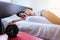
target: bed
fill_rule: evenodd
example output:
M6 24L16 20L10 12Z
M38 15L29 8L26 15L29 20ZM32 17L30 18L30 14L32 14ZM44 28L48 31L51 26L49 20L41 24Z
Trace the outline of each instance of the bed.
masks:
M49 40L60 40L60 25L56 25L56 24L42 24L42 23L26 22L26 21L20 21L15 23L17 26L20 27L19 29L20 29L20 31L26 32L34 36L40 37L39 38L44 38ZM24 7L24 6L18 6L19 5L11 4L11 3L0 2L0 17L1 19L6 17L8 17L19 12L19 11L24 10L25 8L28 8L28 7ZM4 27L3 24L1 23L1 29L0 29L0 34L4 33ZM3 14L4 14L4 15ZM28 25L27 24L28 24ZM20 27L21 26L21 27Z

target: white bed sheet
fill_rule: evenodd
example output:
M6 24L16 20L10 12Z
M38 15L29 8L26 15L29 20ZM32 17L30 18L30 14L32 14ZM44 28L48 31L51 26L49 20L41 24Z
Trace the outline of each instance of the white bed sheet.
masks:
M42 23L48 24L52 24L52 22L51 22L46 18L42 16L30 16L26 18L26 21L31 22Z
M37 23L31 22L22 21L14 23L17 25L20 30L21 31L26 32L34 36L40 37L51 40L60 40L60 25L51 24L47 24Z

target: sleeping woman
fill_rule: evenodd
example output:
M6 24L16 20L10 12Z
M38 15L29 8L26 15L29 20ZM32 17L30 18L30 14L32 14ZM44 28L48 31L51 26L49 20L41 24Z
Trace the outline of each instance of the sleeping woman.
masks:
M27 8L25 9L23 10L25 11L19 11L21 12L17 13L17 16L21 18L20 19L14 20L13 19L10 23L9 21L9 24L14 23L18 21L20 21L24 20L29 16L35 16L35 15L32 11L31 9Z
M19 30L17 26L17 25L14 24L14 23L25 20L27 18L25 17L31 16L35 16L35 14L31 11L33 10L26 8L28 9L23 10L25 11L19 11L21 12L17 13L17 16L21 18L19 19L10 21L7 27L6 28L6 33L7 33L9 37L13 37L17 35L15 34L17 34Z

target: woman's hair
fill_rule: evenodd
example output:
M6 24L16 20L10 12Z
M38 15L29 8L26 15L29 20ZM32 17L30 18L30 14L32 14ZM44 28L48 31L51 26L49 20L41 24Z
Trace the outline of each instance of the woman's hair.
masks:
M21 17L20 16L19 14L22 13L26 13L23 11L21 11L17 13L17 16Z
M17 34L19 30L17 26L18 25L13 24L12 25L8 25L5 31L9 38L10 37L15 37Z
M28 9L32 10L32 8L25 8Z

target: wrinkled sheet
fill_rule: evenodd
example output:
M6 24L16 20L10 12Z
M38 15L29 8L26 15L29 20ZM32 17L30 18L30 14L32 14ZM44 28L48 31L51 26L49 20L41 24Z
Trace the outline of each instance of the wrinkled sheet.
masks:
M38 38L43 38L51 40L60 40L60 25L52 24L47 24L37 23L31 22L21 21L19 22L14 23L18 26L18 27L20 31L27 32L27 33L32 35L35 36L40 37Z
M51 22L46 18L42 16L30 16L28 17L27 17L25 21L32 22L39 23L50 24L54 24Z

